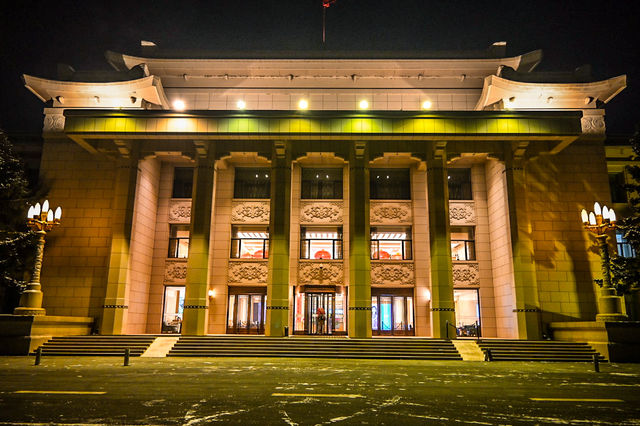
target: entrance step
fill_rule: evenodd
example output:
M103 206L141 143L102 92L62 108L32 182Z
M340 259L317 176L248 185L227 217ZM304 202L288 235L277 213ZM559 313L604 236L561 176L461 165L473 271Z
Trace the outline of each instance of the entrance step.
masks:
M440 339L418 338L385 338L363 339L333 338L278 338L259 336L244 337L236 336L182 336L169 352L167 356L241 357L281 357L382 359L409 359L458 360L462 359L451 341Z
M464 361L484 361L484 355L482 351L478 345L475 340L467 340L457 339L452 341L454 345Z
M169 352L178 340L180 338L176 336L158 336L155 340L146 350L140 357L166 357Z
M496 339L483 339L478 341L478 345L483 352L490 350L492 361L563 361L567 362L586 361L584 362L592 361L594 354L598 354L599 359L604 360L602 356L590 346L586 343L554 341L538 341L518 340Z
M123 356L126 348L130 348L130 356L134 357L142 355L155 340L157 336L149 335L123 335L121 336L76 336L54 337L46 342L41 346L43 356Z

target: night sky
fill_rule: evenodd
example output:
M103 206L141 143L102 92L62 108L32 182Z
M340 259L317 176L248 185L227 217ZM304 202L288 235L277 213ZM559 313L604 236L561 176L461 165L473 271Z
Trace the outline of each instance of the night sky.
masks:
M607 78L627 73L629 86L607 106L607 125L609 134L631 134L640 119L640 92L638 85L640 1L491 1L338 0L327 12L327 40L324 48L321 43L322 19L321 0L260 1L228 0L190 1L131 1L126 2L112 1L18 1L0 11L1 86L0 107L0 127L13 132L40 132L42 125L42 103L23 86L20 78L23 73L56 78L56 63L66 63L78 70L110 70L103 55L106 50L138 54L140 40L153 40L161 49L218 51L225 50L305 51L312 50L406 51L483 50L496 41L508 41L508 57L537 49L543 49L544 58L538 70L569 71L583 64L592 64L594 77Z

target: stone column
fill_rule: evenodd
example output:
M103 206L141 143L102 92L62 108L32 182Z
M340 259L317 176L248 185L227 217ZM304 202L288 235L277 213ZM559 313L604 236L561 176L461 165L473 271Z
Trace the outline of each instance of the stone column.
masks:
M273 147L271 171L270 218L269 231L270 235L268 267L265 336L280 337L284 336L284 327L289 326L289 270L291 187L291 155L290 148L286 142L276 141Z
M212 207L214 188L215 158L215 150L212 142L196 142L197 161L194 173L194 184L192 198L189 249L187 264L186 291L184 306L184 314L181 334L186 335L205 335L207 331L208 287L209 283L209 257Z
M349 158L349 283L348 294L349 298L348 311L348 333L351 338L370 338L372 334L371 302L370 231L370 185L368 155L368 148L366 142L355 142Z
M130 250L138 171L138 153L132 153L124 147L122 151L127 157L118 160L116 176L114 184L114 194L112 212L112 238L109 262L107 285L102 317L99 332L105 335L122 335L127 316L128 291L130 282L130 264L131 254Z
M455 325L455 316L453 296L453 285L449 209L448 178L446 164L446 142L435 142L427 152L427 180L429 223L430 257L431 265L431 288L432 298L431 307L432 337L439 338L455 338L456 334Z
M509 219L509 227L511 244L515 300L515 311L519 339L537 340L541 338L540 309L537 287L537 282L533 252L533 241L531 237L531 228L528 215L526 196L527 188L523 154L527 144L524 143L511 152L507 152L505 156L505 177L507 192Z

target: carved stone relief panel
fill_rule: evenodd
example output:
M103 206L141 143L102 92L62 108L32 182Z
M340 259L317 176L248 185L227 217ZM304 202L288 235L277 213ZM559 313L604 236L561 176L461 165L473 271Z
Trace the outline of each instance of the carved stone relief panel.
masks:
M343 222L343 201L300 201L300 223L327 224L339 224Z
M475 286L480 285L479 271L479 267L477 263L453 263L453 281L454 285L468 285Z
M389 224L412 223L412 206L411 201L402 202L370 201L370 223L375 224Z
M298 279L300 284L342 284L344 281L344 267L342 262L310 261L308 262L299 262L298 267Z
M267 261L239 262L234 262L230 261L228 267L228 281L231 283L266 283L267 281L268 270Z
M582 132L588 134L604 134L606 129L604 117L601 115L596 115L594 116L585 116L581 118Z
M186 282L187 270L187 260L186 259L182 260L165 260L165 269L164 280L166 283L179 284L183 284Z
M407 263L371 262L371 283L379 285L411 285L415 284L414 263Z
M451 225L475 225L476 221L475 204L474 202L469 202L449 201L449 209L450 221Z
M44 120L44 124L43 131L46 132L63 132L65 123L65 116L61 113L47 113Z
M270 205L269 201L235 201L232 203L231 220L234 223L269 224L269 219Z
M190 223L191 209L191 200L170 200L169 205L169 222L176 223Z

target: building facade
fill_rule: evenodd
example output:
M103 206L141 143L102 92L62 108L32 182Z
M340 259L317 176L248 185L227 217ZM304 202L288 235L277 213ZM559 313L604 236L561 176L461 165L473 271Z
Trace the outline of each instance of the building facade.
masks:
M625 75L597 82L582 73L535 73L542 54L538 51L512 58L493 53L467 58L369 59L172 58L158 54L139 57L107 52L114 74L90 75L72 72L57 81L24 75L25 85L46 104L41 175L50 186L50 200L64 209L64 223L48 237L42 279L47 315L95 317L99 334L181 333L188 335L219 334L322 334L368 337L373 335L450 337L463 336L540 339L552 321L591 321L598 311L594 278L599 277L600 261L578 215L596 201L611 203L604 143L604 105L626 86Z

